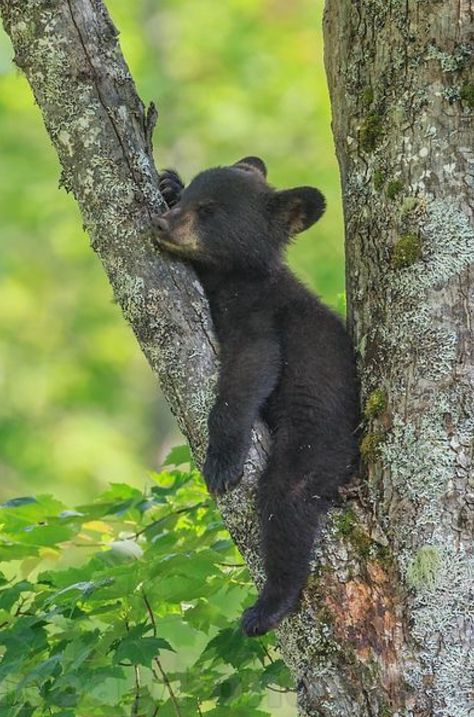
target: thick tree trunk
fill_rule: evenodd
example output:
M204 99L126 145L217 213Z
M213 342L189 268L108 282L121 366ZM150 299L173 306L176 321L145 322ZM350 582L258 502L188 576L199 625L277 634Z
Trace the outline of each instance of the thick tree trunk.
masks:
M381 5L332 1L328 9L329 37L342 82L335 82L329 61L340 155L347 194L350 284L354 334L363 356L365 394L370 393L370 432L365 444L370 465L369 482L358 488L344 509L333 512L298 613L283 623L278 633L282 654L296 677L301 716L386 716L390 711L466 715L465 618L467 555L461 538L467 527L466 495L468 411L467 377L468 333L465 271L471 234L462 197L467 185L468 141L462 142L466 98L451 106L432 90L424 68L411 69L409 53L402 54L403 92L413 83L416 103L407 101L406 119L388 112L402 96L387 46L377 61L363 46L369 36L389 31L398 18ZM206 442L206 416L212 399L217 353L205 300L193 271L158 254L149 228L154 214L162 209L150 147L151 127L119 50L116 32L100 0L0 0L3 23L13 42L16 62L27 75L62 165L62 184L75 194L94 248L102 261L116 296L200 463ZM258 583L261 578L253 487L264 461L266 433L258 426L242 486L219 502L223 517ZM448 189L439 189L438 174L420 176L436 144L443 155L450 142L450 156L439 161ZM356 84L364 72L372 81L363 101ZM370 178L375 161L379 188L375 192ZM403 32L393 36L394 54L402 43ZM399 234L416 235L416 240L394 241ZM414 266L404 267L407 258L420 253ZM409 137L410 148L402 148L401 131ZM472 100L467 83L458 91ZM465 62L465 49L452 56ZM446 125L458 134L446 138ZM456 203L445 200L455 190ZM421 15L429 5L417 3ZM392 184L399 174L404 186ZM346 50L355 53L350 65Z
M351 330L358 349L366 410L366 434L362 446L367 466L367 491L376 515L387 536L405 592L403 642L393 645L392 675L400 675L392 707L419 715L466 717L472 707L474 678L472 541L474 496L468 473L472 465L474 421L473 308L474 77L472 70L474 5L467 0L448 2L327 0L325 20L326 63L332 101L334 134L341 171L346 227L347 280Z

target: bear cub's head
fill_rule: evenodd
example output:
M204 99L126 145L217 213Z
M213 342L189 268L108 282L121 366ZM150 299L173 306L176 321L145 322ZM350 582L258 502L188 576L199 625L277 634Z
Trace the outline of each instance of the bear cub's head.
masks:
M216 270L229 271L244 269L267 270L280 261L283 249L292 236L305 230L317 221L325 210L325 199L317 189L305 186L278 192L266 182L267 171L264 162L256 157L246 157L231 166L208 169L197 175L183 191L177 204L161 216L157 223L158 242L164 249L196 263Z

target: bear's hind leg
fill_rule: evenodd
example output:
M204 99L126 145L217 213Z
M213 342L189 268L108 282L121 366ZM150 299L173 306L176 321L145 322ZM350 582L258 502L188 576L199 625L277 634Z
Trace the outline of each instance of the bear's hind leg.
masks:
M242 618L242 629L249 636L261 635L272 629L289 613L296 607L302 589L308 577L311 552L319 521L319 515L327 510L329 502L316 494L318 490L314 488L314 473L305 474L298 471L298 461L292 462L286 447L276 444L267 468L262 476L259 488L259 503L262 526L262 545L266 578L266 582L256 603L245 611Z

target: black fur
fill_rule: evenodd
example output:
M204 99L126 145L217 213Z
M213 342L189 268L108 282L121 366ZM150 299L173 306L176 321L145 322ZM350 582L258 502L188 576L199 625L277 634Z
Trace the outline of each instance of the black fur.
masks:
M199 174L185 190L176 173L163 172L160 185L174 208L158 219L158 242L192 262L205 288L221 348L221 365L216 402L209 416L209 444L203 472L210 492L220 494L239 482L250 444L252 424L260 413L272 432L272 449L268 465L260 480L259 497L266 582L258 601L243 614L242 627L248 635L260 635L273 628L295 605L307 579L310 554L321 516L338 494L338 488L351 477L357 457L358 389L351 343L339 318L304 287L283 263L282 254L291 236L313 224L324 212L324 199L318 190L306 187L277 192L266 183L266 169L262 160L250 156L229 167L210 169Z

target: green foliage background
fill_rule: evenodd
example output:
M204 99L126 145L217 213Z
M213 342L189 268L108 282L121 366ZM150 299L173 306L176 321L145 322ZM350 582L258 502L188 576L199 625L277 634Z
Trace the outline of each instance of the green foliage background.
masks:
M12 51L7 37L0 35L0 307L0 500L29 492L51 491L69 503L86 500L113 481L124 481L141 488L147 484L146 470L156 467L178 437L174 423L130 331L116 307L101 268L82 231L80 217L73 198L58 188L59 168L25 78L11 64ZM144 102L155 100L160 112L155 138L157 166L179 168L187 182L199 169L221 163L230 163L247 154L260 154L268 163L270 181L280 187L302 184L316 184L328 198L328 210L318 225L299 238L290 251L290 261L298 275L335 307L343 290L343 253L339 183L330 130L330 112L322 59L321 0L199 0L108 0L107 4L121 33L121 44Z
M235 618L256 596L245 567L226 531L198 473L190 463L187 447L174 450L166 462L176 466L153 476L153 484L145 494L129 485L115 483L93 501L70 511L53 496L23 497L4 502L0 509L0 558L3 570L0 574L0 714L4 717L195 717L260 717L291 714L294 692L291 677L275 651L273 634L257 640L245 638Z
M0 33L0 393L0 562L0 713L6 717L80 717L197 715L251 717L292 714L288 674L274 652L272 635L261 641L244 640L236 627L238 614L254 597L249 578L192 466L156 474L170 448L182 439L130 331L113 302L111 290L81 228L81 219L72 197L58 190L59 168L25 78L12 66L9 39ZM106 2L121 33L122 47L145 104L154 99L160 110L155 142L158 167L176 167L187 181L203 167L230 163L247 154L259 154L268 164L270 182L280 187L314 183L328 197L327 214L289 250L289 261L300 277L340 311L344 284L341 207L338 176L330 129L330 111L322 59L321 0L135 0ZM162 674L168 678L180 706L178 712Z

